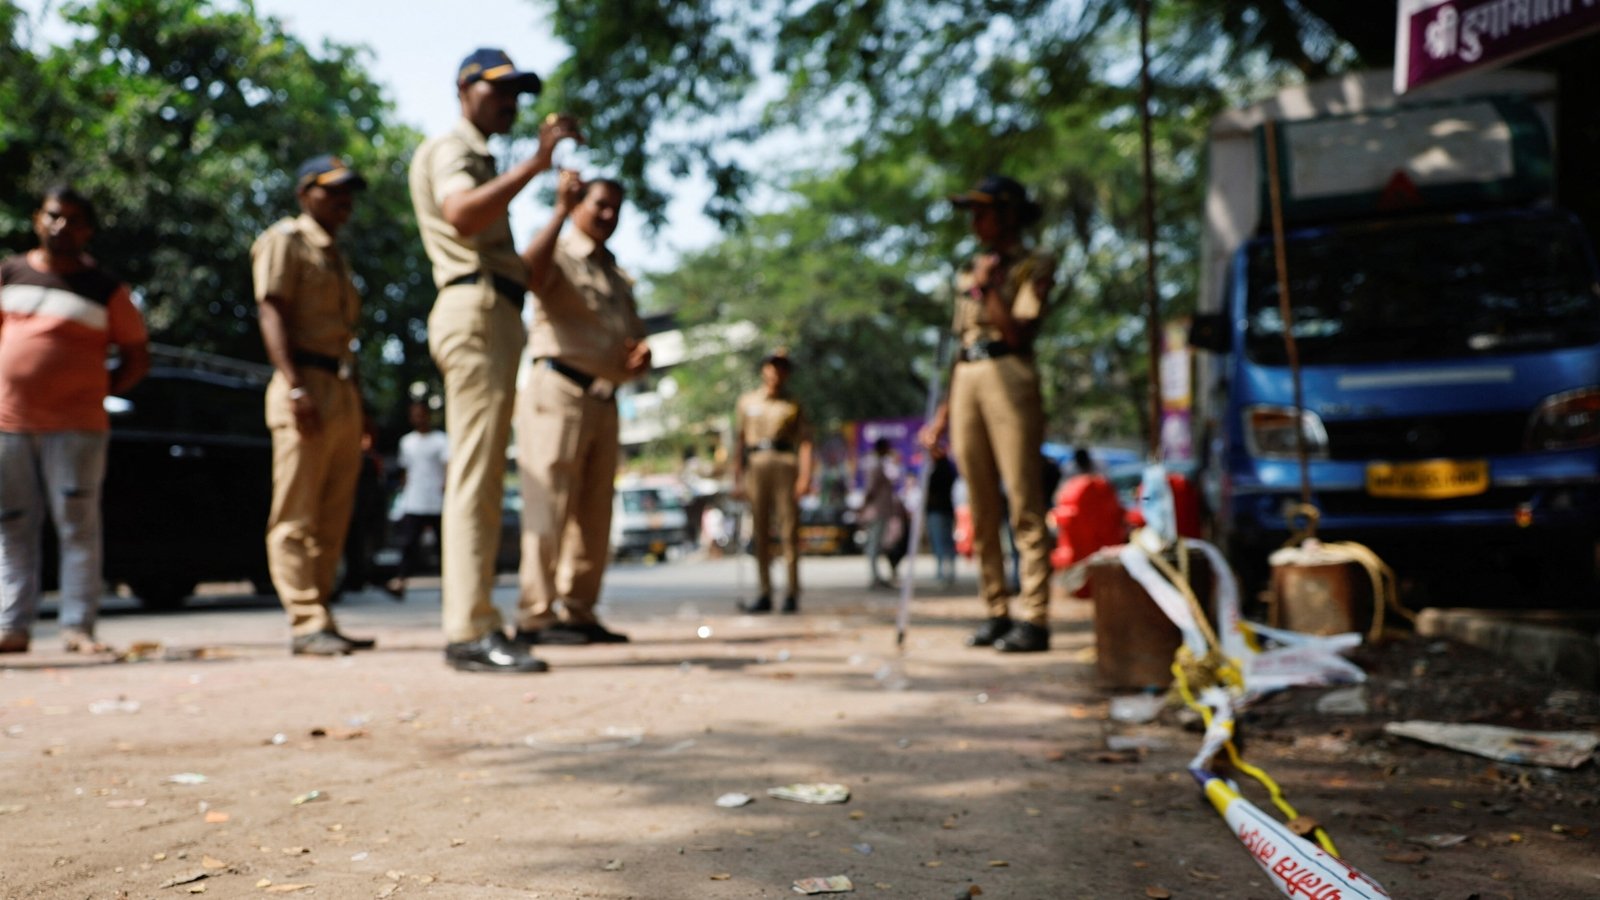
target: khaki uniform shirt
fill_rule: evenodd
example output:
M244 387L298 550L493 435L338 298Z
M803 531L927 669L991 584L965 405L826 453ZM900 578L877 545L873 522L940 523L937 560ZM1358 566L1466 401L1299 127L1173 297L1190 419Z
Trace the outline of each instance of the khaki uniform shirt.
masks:
M810 439L810 428L801 406L785 393L770 398L764 387L744 394L737 403L737 426L746 449L755 450L766 444L786 444L791 451L798 450L801 443Z
M1054 276L1055 260L1039 251L1030 251L1005 258L1006 275L1002 288L1002 296L1025 334L1032 335L1034 325L1046 314L1047 298L1038 296L1034 283ZM1002 332L988 319L983 298L973 296L974 280L970 266L959 273L956 280L957 295L952 330L963 348L981 342L1003 340ZM1031 346L1012 348L1021 353L1031 352Z
M554 253L553 264L544 283L531 285L538 300L529 337L529 351L534 358L555 358L587 374L619 384L632 378L626 369L627 339L642 340L646 335L644 323L638 315L633 290L633 281L617 264L614 255L575 228L561 235Z
M468 121L462 118L449 133L426 140L415 153L409 173L411 195L425 250L432 263L436 287L442 288L457 278L474 274L505 277L525 286L529 278L524 262L516 252L508 214L503 214L473 238L462 237L443 217L442 204L450 195L485 184L496 176L496 166L485 137Z
M360 299L348 269L331 236L307 214L281 220L259 236L252 247L252 271L256 300L261 301L270 295L285 301L280 308L291 348L343 359L349 357L360 310Z

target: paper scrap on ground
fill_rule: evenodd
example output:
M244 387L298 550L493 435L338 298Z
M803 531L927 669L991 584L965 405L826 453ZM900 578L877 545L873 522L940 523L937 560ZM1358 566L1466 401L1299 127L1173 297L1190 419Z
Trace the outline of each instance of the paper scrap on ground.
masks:
M1385 733L1420 741L1509 763L1566 768L1577 768L1589 760L1600 745L1600 735L1588 732L1538 732L1481 724L1458 724L1413 720L1385 724Z
M753 802L753 798L747 794L739 793L726 793L717 798L715 802L717 806L725 808L735 808L744 806Z
M768 789L767 794L775 798L814 804L833 804L847 802L851 794L849 788L844 785L827 783L797 783Z
M835 876L809 878L797 880L792 884L794 892L807 895L853 892L854 888L853 884L847 876L839 875Z

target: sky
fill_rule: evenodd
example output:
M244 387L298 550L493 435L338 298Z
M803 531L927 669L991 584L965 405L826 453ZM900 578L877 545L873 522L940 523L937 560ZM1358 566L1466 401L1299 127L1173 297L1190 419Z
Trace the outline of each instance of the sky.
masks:
M449 129L460 115L453 80L461 59L478 46L499 46L521 67L545 76L569 53L545 23L543 6L531 0L409 0L255 0L257 14L281 19L287 31L317 50L325 40L368 47L367 70L387 89L399 120L431 135ZM669 208L669 225L654 237L644 235L642 215L626 212L610 244L622 264L636 274L671 270L682 253L705 246L716 240L716 227L699 212L710 190L705 184L689 183ZM512 204L512 224L519 241L527 240L546 220L548 209L537 200L551 176L541 176ZM49 10L39 32L46 42L62 41L66 32L54 15L60 0L19 0L36 23L42 11ZM558 151L557 162L582 168L580 157L565 147ZM504 165L508 150L498 137L492 146Z

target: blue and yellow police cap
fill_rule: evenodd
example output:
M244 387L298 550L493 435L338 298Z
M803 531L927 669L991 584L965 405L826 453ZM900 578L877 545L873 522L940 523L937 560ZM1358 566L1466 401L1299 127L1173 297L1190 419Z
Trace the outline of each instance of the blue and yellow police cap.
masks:
M368 186L366 180L352 169L339 157L331 154L323 154L304 161L297 170L296 183L296 191L302 190L313 185L331 187L348 184L357 189L364 189Z
M494 48L481 48L474 51L463 60L458 71L457 81L458 87L465 87L479 80L497 84L510 84L521 92L538 94L543 84L535 73L518 70L504 51Z

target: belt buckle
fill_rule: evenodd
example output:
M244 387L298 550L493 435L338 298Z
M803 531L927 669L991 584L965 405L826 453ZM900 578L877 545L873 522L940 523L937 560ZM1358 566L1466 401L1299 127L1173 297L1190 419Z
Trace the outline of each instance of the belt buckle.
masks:
M341 380L350 381L354 374L354 363L352 358L344 357L339 360L336 376Z
M608 379L596 377L591 383L588 389L589 395L603 401L613 399L616 385Z

